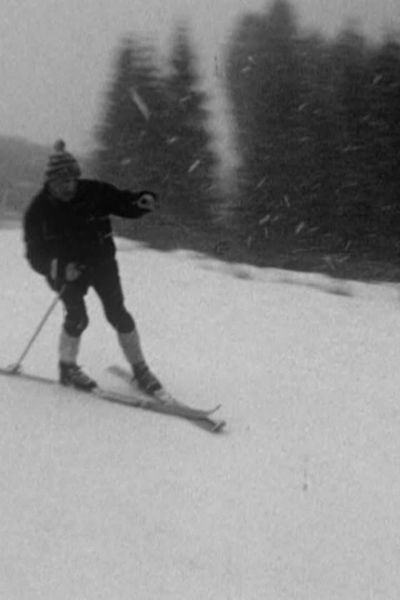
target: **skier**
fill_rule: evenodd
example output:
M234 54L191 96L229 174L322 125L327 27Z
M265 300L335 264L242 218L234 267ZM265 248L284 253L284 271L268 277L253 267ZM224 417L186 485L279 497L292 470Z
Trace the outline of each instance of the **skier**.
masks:
M116 332L120 346L132 369L133 379L142 391L153 394L162 389L160 382L149 368L144 357L134 319L125 307L110 219L110 214L128 218L138 218L153 211L155 207L156 195L148 190L137 192L123 191L105 182L81 178L81 170L75 157L66 150L64 141L58 139L49 158L43 187L33 199L24 215L24 237L27 259L33 269L45 277L51 288L61 294L65 315L59 341L59 379L61 384L87 390L96 387L97 383L78 366L77 359L82 334L89 322L84 299L89 287L93 288L101 300L106 318Z

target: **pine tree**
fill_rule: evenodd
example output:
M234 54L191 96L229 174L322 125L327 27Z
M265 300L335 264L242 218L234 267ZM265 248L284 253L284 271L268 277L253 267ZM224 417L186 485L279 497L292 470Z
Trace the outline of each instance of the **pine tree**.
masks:
M133 45L132 62L132 86L130 92L137 118L137 125L135 133L136 141L136 153L132 166L136 171L142 186L152 189L162 190L165 185L168 174L168 123L169 107L166 83L157 64L157 59L154 49L151 45L137 44Z
M371 194L377 205L377 211L380 218L380 231L382 237L389 235L397 239L400 222L400 43L394 39L388 39L372 53L369 72L369 85L366 93L369 110L365 119L368 129L368 136L366 140L369 150L369 157L368 166L370 177Z
M155 53L153 47L125 38L118 49L113 76L105 100L100 124L96 131L97 148L93 158L96 173L120 186L132 188L159 188L166 173L162 171L166 161L166 135L163 131L167 109L167 103L163 81L156 64Z
M135 154L138 125L138 118L133 106L131 94L132 83L132 43L130 39L124 38L116 52L115 66L110 86L106 94L100 123L95 132L96 148L93 158L93 168L96 175L120 186L129 187L134 183L134 177L131 168L131 162Z
M210 217L213 199L214 170L216 166L216 157L211 147L212 139L208 126L207 96L201 89L195 56L187 28L180 24L175 35L170 60L170 72L168 77L169 109L168 139L169 154L168 167L169 179L168 198L170 207L176 214L189 219L206 219Z
M341 169L342 151L341 115L336 96L336 73L329 44L317 36L310 36L299 41L298 50L302 67L302 100L299 110L299 119L300 153L298 159L298 170L301 175L299 182L302 196L302 216L306 225L305 232L313 231L317 234L312 237L317 239L326 234L330 235L336 219L337 207L337 195L342 175Z
M241 218L251 231L251 235L284 236L293 231L298 219L296 204L300 196L299 185L301 174L296 167L299 154L298 140L296 133L299 123L298 109L301 104L302 91L297 49L297 23L290 4L284 0L277 0L265 14L245 16L232 40L228 68L228 77L236 124L237 146L241 150L244 185Z

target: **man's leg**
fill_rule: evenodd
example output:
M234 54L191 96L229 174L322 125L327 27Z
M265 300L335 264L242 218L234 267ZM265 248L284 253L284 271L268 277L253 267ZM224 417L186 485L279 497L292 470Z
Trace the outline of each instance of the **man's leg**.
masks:
M125 306L117 262L114 258L103 262L92 271L91 282L102 303L106 318L116 331L119 343L125 357L132 369L133 375L140 388L149 393L153 393L163 387L147 366L142 349L139 334L134 319Z
M84 282L76 282L68 285L61 298L64 306L65 316L59 340L59 364L60 382L64 385L70 385L77 388L89 390L96 386L96 382L84 373L77 364L77 359L80 347L81 335L88 325L89 321L87 314L84 298L87 291L87 284Z

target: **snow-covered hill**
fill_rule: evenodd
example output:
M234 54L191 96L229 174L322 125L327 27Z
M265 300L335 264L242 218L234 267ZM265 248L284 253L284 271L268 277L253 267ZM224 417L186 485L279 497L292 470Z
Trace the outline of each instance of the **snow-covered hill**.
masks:
M354 600L399 598L400 519L397 501L400 495L400 317L398 288L328 280L320 276L224 264L187 253L159 254L120 239L119 258L127 303L137 320L149 362L174 395L200 408L222 401L222 414L228 421L227 433L213 436L184 421L102 402L67 390L0 377L0 597L9 600L211 600ZM27 268L19 229L0 231L0 365L15 361L53 297L41 278ZM112 328L106 323L96 296L88 294L91 324L84 338L81 363L101 383L119 390L127 389L106 371L107 364L123 362ZM57 341L62 314L58 306L26 360L26 370L56 376Z

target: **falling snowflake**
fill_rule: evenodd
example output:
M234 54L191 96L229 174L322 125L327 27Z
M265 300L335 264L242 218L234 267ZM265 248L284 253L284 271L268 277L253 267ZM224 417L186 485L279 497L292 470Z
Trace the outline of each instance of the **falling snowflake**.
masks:
M256 189L260 189L263 185L265 182L267 178L267 176L264 176L257 185L256 188Z
M192 173L200 164L200 159L198 159L189 167L188 172L188 173Z
M271 216L268 212L263 218L259 220L259 225L261 226L265 224L270 220Z
M298 224L295 230L295 235L299 235L301 232L305 227L305 223L303 222L302 222Z
M130 92L132 100L146 121L148 121L150 117L150 112L146 104L136 90L132 87L130 90Z

